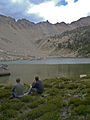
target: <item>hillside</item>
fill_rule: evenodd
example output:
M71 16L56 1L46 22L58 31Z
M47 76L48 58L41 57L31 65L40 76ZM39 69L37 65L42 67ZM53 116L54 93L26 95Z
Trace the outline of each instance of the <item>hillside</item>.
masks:
M66 31L70 31L77 28L78 27L89 26L90 24L90 17L88 17L82 18L77 21L74 22L70 24L67 24L63 22L55 24L52 24L47 21L45 22L38 23L36 24L25 19L19 20L17 21L14 19L13 18L1 15L0 16L0 60L7 60L24 59L36 59L46 57L50 55L57 56L57 55L60 56L62 55L58 55L58 52L54 53L56 52L52 53L50 50L48 53L47 48L44 52L42 49L42 44L37 45L38 41L42 40L42 42L44 45L43 40L46 40L47 44L46 42L47 47L46 48L49 46L49 42L47 42L47 38L49 37L51 41L50 35L51 36L55 36L59 35L64 32ZM67 57L72 57L76 55L68 54L67 53ZM66 52L64 53L63 51L63 56L66 56L67 51L65 50ZM67 39L63 37L64 41L67 41ZM55 47L52 46L52 52ZM54 44L57 44L57 40L56 43ZM52 39L52 41L51 44L53 41ZM44 47L45 49L45 46Z
M88 76L85 78L70 79L66 78L55 78L43 80L44 89L44 93L42 94L31 93L30 95L25 96L21 98L18 98L10 99L12 87L14 86L10 86L0 85L0 120L90 120L90 81L90 77ZM29 85L24 84L25 88L25 92L29 89Z
M53 36L48 37L44 39L38 40L36 44L37 44L38 48L44 50L42 51L47 51L45 50L49 51L49 54L47 55L52 56L69 57L67 56L74 57L90 57L90 26L83 26L85 27L80 27L73 30L64 32L61 34L60 34Z

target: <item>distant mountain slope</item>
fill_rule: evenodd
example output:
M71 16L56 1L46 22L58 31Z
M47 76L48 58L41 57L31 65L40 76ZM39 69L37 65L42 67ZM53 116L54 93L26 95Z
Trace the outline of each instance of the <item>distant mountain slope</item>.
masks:
M50 55L55 56L61 56L55 49L59 48L57 47L56 46L58 42L58 39L53 38L52 36L57 36L66 31L70 31L77 28L85 26L89 26L90 24L90 16L88 17L82 18L77 21L74 22L70 24L67 24L63 22L55 24L52 24L47 21L45 22L38 23L36 24L25 19L20 20L16 21L13 18L1 15L0 16L0 60L23 59L34 59L46 57ZM62 56L63 56L72 57L76 55L70 54L66 54L71 51L71 49L67 49L69 50L68 52L65 48L64 52L62 52ZM67 37L69 36L63 36L62 40L60 41L67 41ZM46 40L49 38L51 40ZM54 44L53 41L53 39L55 39L54 42ZM59 51L61 52L60 49ZM53 44L52 46L52 42ZM37 43L39 44L36 44ZM50 45L51 44L51 47Z
M46 50L50 52L48 52L49 54L47 55L51 56L55 56L68 57L68 56L71 57L90 57L90 26L83 26L85 27L80 27L73 30L64 32L61 34L56 35L54 36L48 37L44 39L39 40L36 42L38 49L40 49L44 51L46 51Z

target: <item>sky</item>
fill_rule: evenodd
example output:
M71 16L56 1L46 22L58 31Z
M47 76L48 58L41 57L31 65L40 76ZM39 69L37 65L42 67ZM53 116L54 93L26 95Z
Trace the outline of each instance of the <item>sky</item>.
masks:
M25 18L26 19L32 22L36 23L44 21L48 21L47 20L51 23L54 24L58 22L59 23L61 22L70 23L79 19L83 17L90 16L90 0L0 0L0 14L7 16L9 16L16 19L16 20Z

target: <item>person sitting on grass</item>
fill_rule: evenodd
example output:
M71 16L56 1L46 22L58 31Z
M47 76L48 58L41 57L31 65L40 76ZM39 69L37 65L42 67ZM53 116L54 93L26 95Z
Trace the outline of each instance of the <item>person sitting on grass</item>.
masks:
M41 94L44 92L44 88L42 83L41 80L40 81L38 76L35 77L35 82L32 83L32 86L27 93L28 94L32 93L30 92L35 92Z
M12 97L23 97L24 95L24 85L20 83L20 78L16 79L16 83L18 83L13 87L12 92Z

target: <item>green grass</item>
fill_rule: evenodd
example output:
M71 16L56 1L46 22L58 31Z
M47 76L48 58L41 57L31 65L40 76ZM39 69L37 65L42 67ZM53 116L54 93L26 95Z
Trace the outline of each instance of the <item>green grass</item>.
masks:
M21 98L16 98L10 99L12 87L14 86L8 86L0 85L0 120L85 120L89 120L90 116L90 77L84 77L86 78L78 79L60 78L55 78L47 79L43 80L43 83L45 90L43 94L32 93L32 94L25 96ZM27 91L30 85L24 84L25 88L25 91Z

